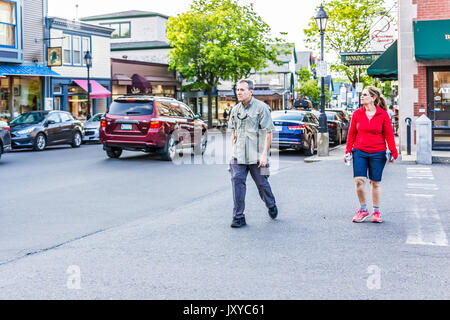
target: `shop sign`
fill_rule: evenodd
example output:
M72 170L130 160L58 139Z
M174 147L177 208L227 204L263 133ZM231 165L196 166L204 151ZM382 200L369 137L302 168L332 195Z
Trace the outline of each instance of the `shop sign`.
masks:
M46 112L48 110L53 110L53 98L49 97L51 98L45 98L45 108Z
M440 88L439 93L440 94L449 94L450 92L450 87L448 88Z
M398 27L396 22L391 20L389 17L385 16L380 18L377 22L372 25L370 31L370 51L384 51L388 49L395 41L398 37Z
M51 47L47 48L47 66L50 67L62 66L62 47Z
M341 60L343 64L348 66L355 65L370 65L374 62L380 57L381 53L382 52L367 53L363 53L357 52L355 53L341 53Z

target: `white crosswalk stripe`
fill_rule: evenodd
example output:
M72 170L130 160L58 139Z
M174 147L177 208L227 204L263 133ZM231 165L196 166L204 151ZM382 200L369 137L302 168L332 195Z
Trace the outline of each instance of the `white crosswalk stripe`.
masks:
M434 176L431 168L427 167L407 167L407 176L408 180L406 196L410 199L412 207L411 211L408 211L406 215L407 221L406 226L407 235L406 244L413 245L421 245L448 246L448 240L441 221L438 210L435 207L433 191L439 190L438 185L431 183L423 183L422 180L434 180Z

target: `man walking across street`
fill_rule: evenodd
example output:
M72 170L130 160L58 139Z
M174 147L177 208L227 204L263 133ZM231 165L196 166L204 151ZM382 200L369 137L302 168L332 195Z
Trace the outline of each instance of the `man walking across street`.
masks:
M274 127L269 106L253 97L254 87L253 81L249 80L240 80L237 86L237 95L239 103L232 109L228 126L232 133L232 157L230 165L230 170L232 183L234 204L233 215L232 228L239 228L246 225L244 212L245 208L246 182L247 176L249 172L257 187L260 196L268 209L269 216L273 219L277 218L278 211L276 204L275 199L268 181L269 175L269 169L268 155L271 144Z

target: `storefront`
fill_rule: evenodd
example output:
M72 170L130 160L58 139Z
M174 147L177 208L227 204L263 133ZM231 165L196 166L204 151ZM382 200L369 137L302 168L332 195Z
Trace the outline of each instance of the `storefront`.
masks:
M268 105L272 111L279 110L283 110L283 96L279 93L273 90L265 89L255 89L253 95L254 98L264 102ZM237 102L235 95L233 91L225 91L220 93L219 108L219 114L223 114L224 109L230 110Z
M54 110L61 110L70 112L75 118L82 120L86 119L88 104L87 83L87 79L75 79L53 78L52 77L53 99ZM90 113L92 115L106 112L107 108L111 101L110 80L108 79L94 79L96 80L91 80L90 105L91 106Z
M428 88L428 116L432 121L433 125L432 129L433 145L433 149L438 150L442 149L445 150L450 150L450 66L448 67L442 67L428 68L428 76L427 74L428 82L427 86Z
M0 120L9 121L18 116L19 114L30 111L44 110L44 99L43 95L44 89L44 77L58 74L45 67L18 65L0 65Z
M191 109L195 114L199 114L202 119L207 120L208 118L208 96L206 92L202 91L191 91L183 93L183 100ZM219 119L221 114L223 115L223 109L221 112L219 107L220 101L220 96L218 101L215 88L213 91L212 104L212 119L215 120Z
M415 57L425 69L426 77L426 105L419 104L419 112L426 110L427 117L431 119L432 123L433 150L450 150L450 47L450 20L433 20L429 21L414 21L414 41Z

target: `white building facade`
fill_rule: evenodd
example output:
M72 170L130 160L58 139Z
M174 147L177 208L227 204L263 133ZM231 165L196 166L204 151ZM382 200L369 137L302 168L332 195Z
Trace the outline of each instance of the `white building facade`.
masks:
M89 71L89 77L91 81L90 103L91 107L90 115L104 112L111 101L111 83L110 42L113 29L55 17L46 18L48 48L61 48L61 65L50 67L61 76L53 77L50 84L53 101L54 109L68 111L76 118L82 119L86 118L88 105L87 92L87 66L83 56L89 51L92 57L92 66Z

